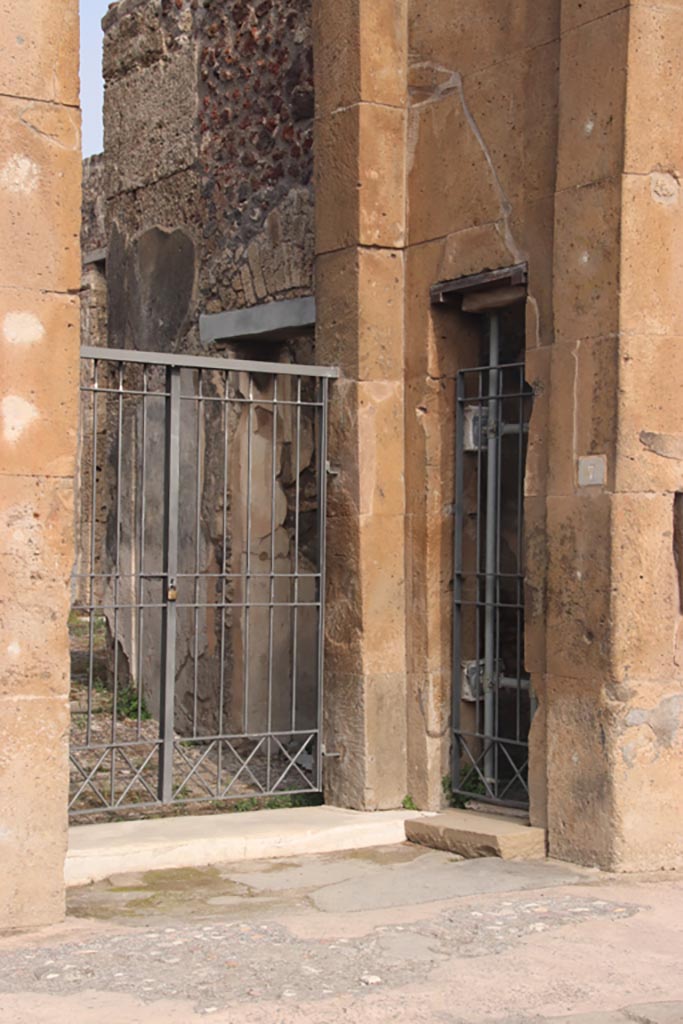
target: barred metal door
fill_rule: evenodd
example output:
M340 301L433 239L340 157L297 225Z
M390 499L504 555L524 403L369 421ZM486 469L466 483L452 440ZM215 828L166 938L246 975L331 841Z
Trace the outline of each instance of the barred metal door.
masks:
M489 315L489 365L460 372L457 382L453 709L454 735L453 791L465 798L523 807L528 804L528 735L535 702L524 666L524 483L531 391L525 381L523 362L509 362L511 348L502 344L499 314Z
M322 789L322 722L328 388L335 369L89 348L82 351L79 494L77 504L77 548L70 627L72 649L70 813L82 816L181 804L210 803L316 793Z

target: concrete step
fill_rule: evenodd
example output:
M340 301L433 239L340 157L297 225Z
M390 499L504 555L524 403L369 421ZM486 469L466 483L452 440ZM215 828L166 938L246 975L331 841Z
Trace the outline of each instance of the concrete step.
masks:
M409 841L435 849L449 851L468 859L484 857L496 857L507 860L543 859L546 855L546 838L544 829L529 826L527 820L517 817L454 809L436 815L406 820L405 826L406 836Z
M121 873L208 866L212 864L328 853L401 843L405 839L404 823L408 818L421 816L419 812L406 811L360 812L325 806L214 815L156 819L73 826L69 831L69 846L65 869L66 886L79 886Z

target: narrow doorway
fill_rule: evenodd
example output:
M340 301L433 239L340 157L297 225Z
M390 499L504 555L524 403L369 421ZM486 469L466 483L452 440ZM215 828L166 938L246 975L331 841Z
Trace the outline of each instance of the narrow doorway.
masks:
M464 314L480 320L481 340L477 364L458 372L456 397L454 582L453 586L453 792L460 798L523 808L528 807L528 735L536 706L529 676L524 667L524 485L532 393L525 380L525 267L454 282L447 294L451 303L456 296Z

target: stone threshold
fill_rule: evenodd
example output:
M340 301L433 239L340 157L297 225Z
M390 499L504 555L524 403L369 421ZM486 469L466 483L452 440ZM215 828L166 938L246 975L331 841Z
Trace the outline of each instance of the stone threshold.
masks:
M406 822L412 818L424 818L423 812L404 811L361 812L326 806L167 818L72 826L69 830L69 844L65 867L66 887L84 885L122 873L207 866L214 864L338 852L405 842Z
M528 859L544 859L546 855L546 834L544 829L530 826L527 819L514 815L483 813L471 810L452 809L433 816L422 816L405 821L406 836L409 841L435 849L448 851L468 859L484 857L495 857L507 860Z

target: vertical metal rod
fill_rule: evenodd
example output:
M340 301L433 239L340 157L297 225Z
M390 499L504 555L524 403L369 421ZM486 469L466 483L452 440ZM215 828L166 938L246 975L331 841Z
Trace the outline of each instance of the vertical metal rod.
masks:
M159 800L167 805L173 799L174 723L177 615L178 523L180 455L180 368L168 368L167 374L165 480L164 566L163 571L166 589L162 615L162 655L160 733L161 748L160 753Z
M525 742L528 737L522 735L521 713L522 701L522 685L523 665L522 660L523 638L523 585L522 580L523 530L524 462L524 365L518 369L518 426L517 501L515 585L516 609L516 673L517 683L516 706L516 740Z
M224 730L225 678L225 662L226 652L225 629L226 605L227 593L226 589L228 568L227 563L228 554L227 549L228 482L229 466L229 371L224 373L224 399L222 404L224 417L223 485L222 530L221 593L221 628L219 702L217 729L217 734L222 737ZM218 746L217 769L217 796L222 792L223 744L219 739Z
M460 774L460 744L462 681L462 638L463 616L462 610L463 588L463 541L464 519L464 416L465 381L463 372L457 376L456 395L455 466L454 531L454 602L453 627L452 718L453 739L452 756L452 789L458 789Z
M116 514L114 588L114 676L112 700L111 737L112 748L111 755L111 787L110 791L112 803L115 803L115 790L117 753L116 748L118 696L119 638L119 599L121 522L122 458L123 436L123 386L124 364L120 362L118 371L117 444L116 492Z
M482 534L485 524L482 512L483 504L483 428L483 373L480 369L477 373L477 412L479 419L479 434L477 440L476 503L475 542L475 571L474 576L476 592L475 597L475 637L474 650L476 673L475 733L481 736L483 732L481 697L484 687L481 669L481 614L482 592Z
M98 452L97 437L98 376L99 362L93 361L93 427L91 501L89 580L89 657L86 734L86 745L90 746L92 730L92 704L94 681L94 598L96 528L97 504L97 456Z
M267 731L269 735L268 745L267 774L267 791L271 790L271 770L272 748L270 738L273 728L273 650L275 583L275 554L277 465L278 387L278 377L274 374L273 381L273 401L272 412L273 416L272 433L271 468L271 518L270 527L271 535L270 558L269 601L268 645L268 682L267 705Z
M505 369L501 369L498 374L498 378L496 423L498 440L497 451L496 480L497 484L495 532L496 538L495 573L494 658L495 671L494 678L494 728L493 733L495 740L493 747L494 763L495 795L498 796L501 782L500 767L501 711L501 699L500 676L502 669L502 617L504 613L502 608L503 598L502 589L504 585L501 573L503 467L503 447L505 443L503 397L505 393Z
M328 414L329 406L329 378L323 378L320 384L322 391L322 407L319 411L320 423L320 434L317 473L318 479L318 518L319 560L319 615L317 645L317 665L318 691L317 722L318 736L316 746L317 764L316 783L318 788L323 786L323 744L324 667L325 633L326 582L326 549L327 545L326 524L327 502L327 483Z
M203 377L201 368L198 372L197 393L194 405L197 419L196 426L195 453L196 466L195 483L196 493L195 516L195 532L194 605L193 639L194 645L193 674L193 713L192 734L195 739L198 735L198 694L199 672L199 599L200 559L201 549L200 540L201 518L201 494L202 462L201 449L203 404Z
M294 559L294 605L292 619L292 669L291 692L291 729L296 731L297 705L298 632L299 571L300 509L300 476L301 472L300 461L301 409L301 376L297 380L296 429L295 486Z
M147 409L148 369L145 364L143 371L142 419L141 442L141 471L139 533L140 533L138 547L139 554L138 571L137 644L138 649L137 666L137 738L141 738L143 695L143 670L144 612L144 574L145 552L146 498L146 459Z
M487 785L494 794L496 785L494 747L496 670L495 633L496 554L496 520L498 481L498 407L500 323L498 313L488 314L489 338L488 421L487 460L487 493L485 559L485 625L484 648L484 729L486 749L484 759L484 771Z
M253 377L250 373L249 378L247 448L247 486L246 501L247 517L246 550L244 616L244 731L248 735L250 712L249 702L250 696L249 647L250 633L251 551L252 533L252 442L253 420Z

